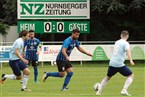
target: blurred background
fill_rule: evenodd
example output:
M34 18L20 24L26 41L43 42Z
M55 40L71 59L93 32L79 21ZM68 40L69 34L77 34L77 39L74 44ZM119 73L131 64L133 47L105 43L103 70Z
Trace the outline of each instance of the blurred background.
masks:
M90 33L88 34L81 34L79 40L82 41L114 41L120 38L120 34L121 30L127 30L130 32L130 36L129 41L141 41L145 40L145 1L143 0L90 0L90 19L86 21L90 21ZM17 0L0 0L0 32L3 36L4 37L9 37L8 34L11 33L13 33L9 35L12 37L12 35L16 35L15 37L19 36L18 35L16 28L17 24ZM36 34L36 37L40 39L42 41L62 41L71 34ZM12 40L10 40L10 38L4 39L3 42L8 41L6 42L14 41L14 39ZM7 29L11 29L12 31L7 30ZM14 26L12 29L11 26ZM72 18L71 21L73 21Z

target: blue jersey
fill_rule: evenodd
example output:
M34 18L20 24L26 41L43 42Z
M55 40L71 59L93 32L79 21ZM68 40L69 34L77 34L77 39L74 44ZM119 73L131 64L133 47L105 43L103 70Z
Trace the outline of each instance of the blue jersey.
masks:
M29 39L25 41L24 45L26 48L26 53L25 58L28 60L34 60L38 61L38 55L36 54L38 47L40 43L39 39L35 38L33 39Z
M130 49L130 45L129 44L126 40L121 39L117 41L116 40L115 44L112 57L111 58L109 65L115 67L123 67L125 64L124 63L126 56L126 50Z
M24 42L22 38L17 38L19 39L16 39L11 49L9 54L10 56L10 60L16 60L20 59L15 53L16 49L19 49L19 53L22 54L22 50L24 46Z
M61 60L66 61L66 59L62 52L62 48L66 48L66 52L69 57L71 53L74 48L75 47L79 47L80 46L78 42L78 40L72 40L72 38L71 37L67 37L69 38L65 39L63 43L60 51L57 57L57 60Z

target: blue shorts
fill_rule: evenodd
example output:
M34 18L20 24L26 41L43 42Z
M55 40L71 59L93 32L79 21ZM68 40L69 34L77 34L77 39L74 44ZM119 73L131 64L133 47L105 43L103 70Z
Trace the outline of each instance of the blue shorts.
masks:
M26 67L27 69L27 64L25 64L22 60L18 59L19 60L9 60L9 64L12 69L13 73L17 76L20 76L21 75L21 71L23 71Z
M132 74L132 72L127 66L119 67L115 67L109 66L107 74L108 77L112 77L113 76L118 72L124 76L128 76Z

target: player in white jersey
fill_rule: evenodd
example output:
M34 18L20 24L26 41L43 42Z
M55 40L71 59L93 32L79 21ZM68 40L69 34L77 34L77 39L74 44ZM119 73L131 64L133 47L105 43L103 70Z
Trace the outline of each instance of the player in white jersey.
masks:
M22 78L21 71L23 71L23 81L21 91L25 91L28 90L26 86L27 86L27 84L29 76L30 71L29 70L27 66L28 62L28 60L24 59L22 56L22 50L24 45L24 41L26 41L28 39L29 35L28 31L24 30L22 32L21 30L20 37L21 38L16 39L16 41L14 43L10 52L10 55L9 64L13 72L14 73L9 75L7 74L2 74L2 78L0 82L3 83L6 79L19 80Z
M131 66L132 65L134 65L134 63L132 59L130 47L129 43L127 41L128 37L129 39L129 35L128 31L124 30L121 33L121 39L115 42L113 53L113 54L110 60L108 70L107 75L101 82L98 87L99 88L94 90L97 90L96 95L101 95L102 90L104 87L108 82L111 78L113 76L118 72L124 76L128 77L127 78L125 82L124 86L121 92L121 94L129 96L131 96L127 91L128 88L131 84L134 78L134 76L131 70L126 66L125 66L124 62L126 57L126 53L130 61Z

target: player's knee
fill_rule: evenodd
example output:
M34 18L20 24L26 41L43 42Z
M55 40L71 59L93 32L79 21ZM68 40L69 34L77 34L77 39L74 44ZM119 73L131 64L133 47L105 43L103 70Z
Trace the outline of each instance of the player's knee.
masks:
M63 73L60 73L60 77L63 78L65 75L64 71Z
M73 76L73 72L69 72L68 71L67 76L72 77Z
M134 78L134 74L131 74L130 77Z
M30 73L29 69L25 69L27 70L24 70L23 74L25 75L29 75Z
M16 80L21 80L22 78L22 76L16 76Z
M110 80L112 78L107 76L105 78L106 80Z
M30 73L30 71L28 70L25 75L29 75Z

